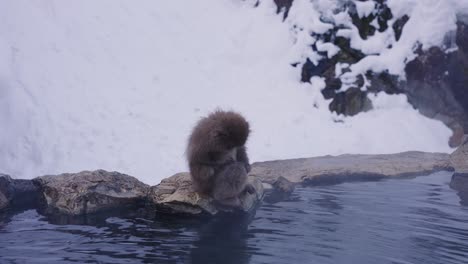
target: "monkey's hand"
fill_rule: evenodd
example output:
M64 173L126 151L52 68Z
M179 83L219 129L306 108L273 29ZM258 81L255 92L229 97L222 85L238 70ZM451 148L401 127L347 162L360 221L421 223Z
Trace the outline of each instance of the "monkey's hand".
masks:
M247 183L245 187L244 192L246 192L250 194L254 194L256 191L256 189L249 183Z

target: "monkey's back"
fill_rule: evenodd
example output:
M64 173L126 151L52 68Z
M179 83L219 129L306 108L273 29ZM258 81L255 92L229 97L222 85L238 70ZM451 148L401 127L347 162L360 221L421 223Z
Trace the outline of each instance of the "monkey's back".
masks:
M236 147L244 145L250 131L248 123L242 115L232 111L224 111L218 110L199 120L193 129L188 141L186 152L188 161L190 164L192 162L203 161L207 159L207 155L211 152L221 152L229 150L224 143L222 138L219 137L219 133L223 133L228 135L229 139L232 139Z
M215 184L215 180L222 167L237 160L237 147L243 146L247 138L249 131L249 127L247 121L239 114L234 112L218 110L199 120L193 129L188 141L186 153L193 184L196 191L202 194L211 195Z

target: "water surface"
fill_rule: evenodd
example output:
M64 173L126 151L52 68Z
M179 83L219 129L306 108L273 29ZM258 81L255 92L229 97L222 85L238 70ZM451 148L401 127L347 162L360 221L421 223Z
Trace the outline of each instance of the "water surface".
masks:
M64 225L62 220L46 218L31 210L0 218L0 263L205 263L367 263L371 264L382 263L395 264L420 263L468 263L468 207L460 205L460 200L456 193L448 187L451 175L444 172L410 179L398 179L370 182L345 183L333 186L297 188L289 200L273 204L264 203L253 218L234 216L202 221L185 218L161 218L151 221L140 218L128 219L121 217L79 219L73 224Z

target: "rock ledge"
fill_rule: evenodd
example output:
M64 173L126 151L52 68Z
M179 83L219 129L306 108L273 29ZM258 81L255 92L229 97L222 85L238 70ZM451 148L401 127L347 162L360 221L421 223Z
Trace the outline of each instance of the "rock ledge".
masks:
M116 172L108 172L101 169L96 171L85 171L78 173L67 173L54 176L44 176L36 178L33 181L39 188L41 192L41 210L47 214L58 213L70 215L77 215L88 214L115 209L123 209L136 206L144 203L147 191L149 186L139 181L134 177Z
M254 163L250 175L259 177L264 182L272 184L281 176L293 183L308 185L333 184L348 181L376 180L388 177L394 177L427 175L434 172L443 170L452 171L454 170L450 160L450 155L442 153L431 153L413 151L394 154L364 155L358 154L349 154L337 156L328 156L286 160L271 161Z
M206 214L211 215L215 215L221 212L232 211L232 209L218 207L214 204L212 199L208 197L202 197L192 189L192 183L189 173L179 173L166 179L162 180L160 184L150 188L148 195L148 208L155 209L157 212L175 214L184 214L201 215ZM254 186L256 192L253 194L246 193L241 197L242 205L241 211L246 212L251 212L256 207L263 197L263 185L257 178L249 177L248 182Z
M455 168L455 172L450 183L450 187L458 192L461 199L461 203L464 205L468 205L468 136L465 135L463 143L458 149L451 154L451 161L454 168Z

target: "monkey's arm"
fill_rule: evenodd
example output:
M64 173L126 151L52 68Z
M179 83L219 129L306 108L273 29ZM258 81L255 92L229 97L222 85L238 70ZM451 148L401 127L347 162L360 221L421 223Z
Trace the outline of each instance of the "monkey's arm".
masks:
M247 173L250 172L251 168L250 163L249 165L249 160L247 155L246 148L245 146L241 146L243 147L238 147L237 150L236 158L238 162L242 162L244 165L247 172Z
M213 167L205 164L197 163L195 164L190 164L190 169L192 177L194 187L197 192L204 195L211 195L214 178L215 171Z

